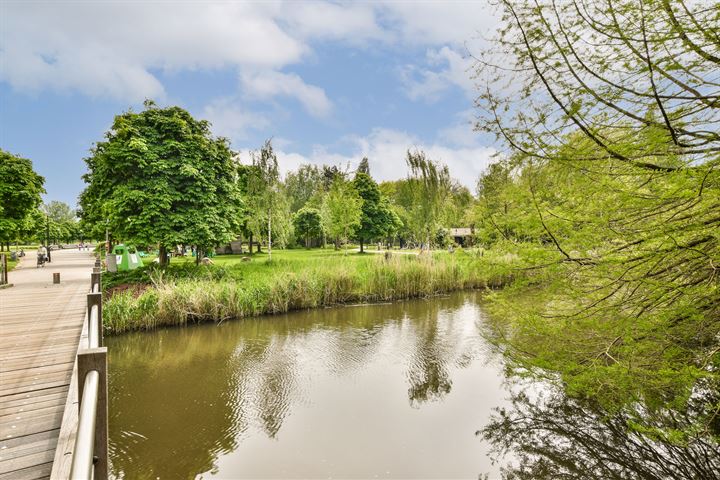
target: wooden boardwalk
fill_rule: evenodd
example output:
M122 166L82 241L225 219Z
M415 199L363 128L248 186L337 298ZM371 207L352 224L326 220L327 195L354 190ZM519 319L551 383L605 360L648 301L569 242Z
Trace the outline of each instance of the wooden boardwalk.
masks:
M49 478L51 471L74 364L83 325L94 257L88 251L61 250L52 252L53 261L42 268L35 268L35 252L30 252L10 275L10 281L15 287L0 290L0 480ZM52 284L54 271L60 273L61 284Z

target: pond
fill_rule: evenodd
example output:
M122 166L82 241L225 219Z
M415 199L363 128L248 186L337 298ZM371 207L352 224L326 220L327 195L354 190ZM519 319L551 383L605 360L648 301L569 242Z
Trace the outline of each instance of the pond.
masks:
M503 387L502 362L480 335L484 318L475 292L434 299L315 310L240 321L131 334L107 339L110 355L110 439L112 474L119 478L475 478L482 473L498 474L475 432L486 423L494 408L503 405L508 394Z

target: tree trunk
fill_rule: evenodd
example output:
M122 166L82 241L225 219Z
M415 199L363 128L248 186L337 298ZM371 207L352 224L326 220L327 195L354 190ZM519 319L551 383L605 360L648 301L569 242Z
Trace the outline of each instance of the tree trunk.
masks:
M271 212L269 212L268 217L268 257L269 261L271 259L272 247L271 226Z
M249 236L249 240L248 251L251 256L253 254L252 247L253 239L253 235L251 232Z
M361 236L360 241L360 253L364 253L364 246L363 239Z
M168 261L167 250L165 246L160 246L159 249L159 264L163 266L167 265Z

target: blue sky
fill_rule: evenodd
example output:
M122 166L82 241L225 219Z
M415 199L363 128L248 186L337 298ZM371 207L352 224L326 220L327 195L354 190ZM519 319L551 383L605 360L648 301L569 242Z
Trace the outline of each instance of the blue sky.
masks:
M112 123L113 116L131 108L140 111L144 98L151 98L161 105L179 105L213 124L213 133L228 137L244 159L267 138L273 137L282 171L293 169L302 163L337 164L351 168L364 156L369 157L372 174L378 181L406 177L404 153L408 148L421 148L450 167L452 175L471 189L494 153L492 140L472 131L474 86L470 53L477 53L496 25L491 9L482 1L390 2L62 2L0 2L0 147L32 160L38 172L46 177L47 200L62 200L74 206L83 187L84 157Z

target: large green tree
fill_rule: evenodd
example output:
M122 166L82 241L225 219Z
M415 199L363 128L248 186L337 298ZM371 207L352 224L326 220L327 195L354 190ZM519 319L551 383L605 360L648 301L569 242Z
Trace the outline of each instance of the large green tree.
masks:
M354 235L356 230L361 226L363 200L358 193L353 184L346 181L339 175L332 184L329 190L323 199L321 210L321 215L323 227L325 231L334 241L336 250L340 244L344 245Z
M45 193L44 186L44 178L34 171L31 161L0 149L0 245L6 245L24 231L34 212L41 203L41 194Z
M355 231L355 235L360 245L360 253L364 252L364 244L369 241L385 236L390 226L389 222L392 218L388 211L389 207L387 203L382 201L382 197L380 191L376 182L367 173L357 172L353 181L353 186L362 200L362 212L360 228Z
M312 240L315 239L321 238L323 234L322 221L320 211L317 209L308 207L304 207L294 214L293 221L295 234L304 241L306 248L310 248Z
M69 243L80 238L80 231L75 212L72 209L67 203L58 201L52 201L41 206L41 210L45 220L36 223L36 236L42 239L48 234L52 243Z
M663 438L688 441L696 434L720 435L720 282L716 267L720 261L720 130L720 88L716 79L720 61L720 3L672 0L555 2L551 0L504 0L499 3L504 22L493 47L479 56L478 79L486 82L477 104L482 108L478 128L495 133L517 161L518 179L526 184L513 203L534 209L534 235L555 259L551 262L544 255L544 267L553 269L556 288L521 313L508 316L516 321L505 352L529 370L554 369L570 394L599 401L607 408L629 412L634 424Z
M148 100L140 113L129 111L115 117L111 130L106 133L105 140L97 142L86 161L89 172L82 177L88 185L80 197L83 218L86 224L94 225L96 234L108 227L115 238L134 243L159 246L161 262L165 262L167 248L177 244L196 245L201 252L216 245L233 239L238 229L239 210L241 205L233 156L226 139L212 137L209 122L196 120L181 107L159 108Z

